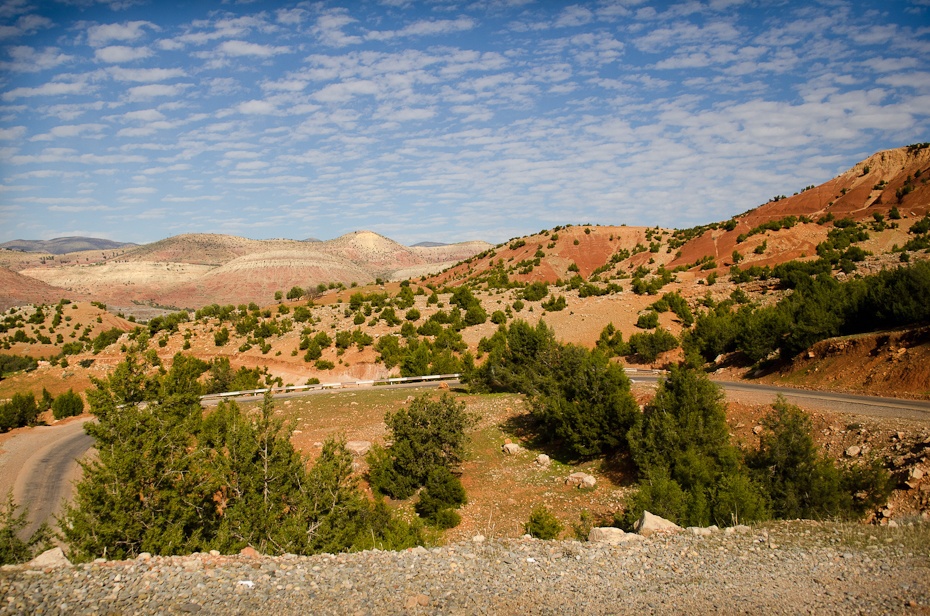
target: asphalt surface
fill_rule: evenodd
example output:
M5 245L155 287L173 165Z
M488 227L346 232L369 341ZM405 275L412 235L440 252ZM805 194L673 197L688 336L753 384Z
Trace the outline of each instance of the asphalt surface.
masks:
M717 380L713 381L726 391L727 399L736 400L751 398L747 401L759 403L775 400L778 395L784 396L788 401L808 410L819 410L887 418L898 418L922 421L930 421L930 401L903 399L809 390L752 383ZM629 376L634 383L656 383L664 376L647 373L630 373Z
M76 462L93 446L93 439L83 431L83 426L88 417L52 426L40 426L13 436L3 443L0 455L0 472L3 476L0 486L5 496L7 490L12 489L14 498L17 504L28 507L28 524L20 534L28 538L44 521L55 526L55 517L63 512L63 503L71 497L74 482L79 476L79 466Z

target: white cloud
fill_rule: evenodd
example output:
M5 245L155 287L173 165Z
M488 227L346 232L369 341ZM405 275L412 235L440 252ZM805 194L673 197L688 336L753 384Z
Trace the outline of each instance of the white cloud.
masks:
M95 50L95 58L100 61L110 63L118 63L129 62L150 57L153 53L149 48L145 47L113 46L110 46Z
M246 114L273 114L278 113L278 109L270 102L263 100L251 100L239 104L236 109L239 113Z
M147 101L159 97L175 97L180 95L190 84L174 84L170 85L162 84L149 84L151 85L139 86L127 89L126 99L131 102Z
M0 128L0 140L19 140L26 134L27 130L25 126L13 126L15 127L4 128Z
M343 32L344 27L357 22L357 20L349 16L347 10L342 8L329 9L317 18L316 24L311 30L322 44L333 47L341 47L362 43L362 36L348 35Z
M52 128L48 133L37 135L31 138L31 141L50 141L59 138L68 138L82 136L88 136L92 138L103 138L102 132L106 127L106 125L94 123L88 123L76 125L62 125Z
M226 55L234 57L241 57L250 56L266 58L279 54L290 52L290 48L283 46L279 46L261 45L239 40L229 40L220 44L218 50Z
M120 24L111 24L95 25L88 28L87 33L88 44L93 47L100 47L112 41L133 41L143 37L146 33L145 28L150 29L157 32L161 29L154 23L146 21L133 21Z
M74 60L74 56L62 53L58 47L46 47L40 50L29 46L13 46L6 49L12 61L0 63L0 67L11 72L37 72L51 69Z
M478 22L468 17L460 17L453 20L423 20L414 22L399 30L369 31L364 37L369 40L383 41L401 37L426 36L434 36L471 30L475 28Z
M224 154L224 158L233 159L251 159L258 158L259 154L255 152L249 151L238 150L234 151L229 151Z
M2 96L3 100L11 101L21 98L59 96L82 94L88 93L91 89L86 83L80 82L56 82L52 81L36 87L19 87L6 92Z
M126 113L121 116L124 120L133 121L149 122L163 120L166 116L156 109L150 108L151 109L138 110Z
M118 192L122 194L133 195L144 195L155 194L158 192L156 188L147 186L141 186L139 187L132 187L119 190Z
M129 69L121 67L112 67L108 71L113 78L122 81L149 83L164 81L170 79L186 76L186 72L182 69L178 68L141 68Z
M297 8L292 9L280 9L275 12L276 18L279 23L287 25L299 25L303 21L307 14L303 9Z
M582 6L575 5L565 8L557 18L554 24L557 27L575 27L584 25L590 23L594 17L593 12Z
M378 86L373 81L367 80L352 81L333 84L326 86L314 93L313 97L321 102L334 103L346 102L359 95L376 95L378 92Z
M240 171L252 171L264 169L268 168L269 164L265 162L261 161L250 161L248 162L242 162L237 164L235 168Z
M55 24L49 19L38 15L30 14L19 17L13 25L0 25L0 40L16 38L33 34L42 29L50 28Z

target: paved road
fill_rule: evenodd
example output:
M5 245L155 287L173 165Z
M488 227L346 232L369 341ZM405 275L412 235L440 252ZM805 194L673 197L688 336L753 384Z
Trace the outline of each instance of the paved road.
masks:
M11 488L16 502L29 508L29 523L22 533L24 537L31 535L44 521L54 524L55 516L62 512L62 503L71 497L74 480L78 478L80 470L76 460L83 456L93 444L93 439L84 432L83 425L90 418L82 418L51 426L41 426L23 431L7 439L0 447L0 488L4 496Z
M762 404L773 401L778 395L782 395L791 402L809 410L819 410L889 418L899 418L930 422L930 401L912 400L820 391L815 391L753 383L715 380L724 390L728 399ZM656 383L663 376L647 373L632 373L628 375L634 383Z
M12 486L17 502L30 506L30 533L44 520L53 522L55 514L60 513L62 500L70 496L73 482L79 469L76 462L93 444L92 439L82 431L84 420L24 431L3 442L0 454L0 489L4 493ZM715 381L725 389L727 398L761 404L771 402L779 394L808 410L822 410L883 417L893 417L930 422L930 402L811 391L741 382ZM282 398L325 393L358 391L357 387L276 394L275 398ZM636 384L655 385L662 375L646 373L634 373L629 375ZM388 386L391 387L424 387L422 383ZM257 398L239 398L239 400L261 399ZM458 384L451 380L450 385Z

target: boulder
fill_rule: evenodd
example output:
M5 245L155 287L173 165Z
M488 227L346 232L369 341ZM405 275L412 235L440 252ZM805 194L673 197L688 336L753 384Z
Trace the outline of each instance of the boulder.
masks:
M680 526L668 520L650 513L649 511L644 511L641 517L634 525L634 529L639 535L648 536L658 532L672 532L681 530Z
M592 543L605 543L611 545L617 545L631 541L641 540L642 536L632 533L627 533L618 528L610 527L593 527L589 533L588 537L588 541Z
M539 454L536 458L535 463L540 466L544 468L548 468L551 464L551 460L549 456L545 454Z
M71 567L71 562L65 556L63 551L59 546L44 552L25 564L25 566L31 568L44 569L64 567Z
M521 451L522 449L519 444L513 443L505 443L502 447L503 452L508 455L515 455Z
M861 447L856 445L852 445L845 450L845 455L848 457L856 457L861 453L862 449Z
M259 558L261 555L254 547L250 546L246 546L239 552L240 556L247 558Z
M345 442L345 447L353 456L358 457L364 456L370 450L372 443L368 441L354 440Z
M579 488L593 488L596 484L596 478L588 474L581 472L576 472L571 474L566 478L565 483L567 485Z

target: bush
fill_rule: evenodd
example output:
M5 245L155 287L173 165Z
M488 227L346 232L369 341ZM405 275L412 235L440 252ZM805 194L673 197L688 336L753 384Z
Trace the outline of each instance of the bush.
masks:
M691 368L673 366L667 379L661 382L655 397L638 418L628 437L631 455L640 472L639 490L627 506L627 523L638 517L644 508L684 526L709 526L712 522L722 526L733 524L736 518L745 522L767 518L764 495L759 487L749 482L738 450L730 444L722 393L703 373Z
M230 335L228 328L224 326L222 329L214 333L215 346L223 346L228 343Z
M661 353L677 348L679 343L676 337L664 328L658 327L655 332L647 333L639 333L631 335L628 342L626 355L637 355L643 362L650 363L656 361Z
M73 392L70 388L67 392L62 394L53 401L51 406L53 413L53 417L57 420L82 414L84 409L84 403L80 395Z
M7 494L6 502L0 505L0 566L17 564L29 561L38 553L48 547L51 542L51 533L44 523L29 539L24 541L20 536L22 531L28 524L28 511L24 509L17 514L19 508L14 501L11 489Z
M389 449L373 448L367 459L370 467L369 481L375 491L400 499L407 498L420 486L424 485L432 472L441 467L447 470L463 461L467 437L464 431L474 423L475 418L466 412L464 403L457 402L451 394L446 393L438 400L433 400L426 394L416 397L407 407L385 415L385 422L390 430L393 443Z
M551 540L558 538L563 529L561 522L543 505L537 505L532 511L528 520L524 525L524 532L538 539Z
M37 369L37 360L30 357L15 355L0 355L0 377L19 371L30 371Z
M523 300L530 301L541 301L548 293L548 285L544 282L538 281L529 284L523 288L521 295Z
M643 329L653 329L657 327L659 323L659 316L657 312L653 311L649 311L639 315L636 326Z
M444 528L452 528L438 523L440 515L445 511L449 511L462 505L467 502L466 494L460 480L447 468L443 466L438 466L431 470L426 480L424 489L420 494L419 499L415 506L415 511L432 524ZM451 521L453 517L444 514L446 524Z
M565 298L561 295L557 296L553 295L547 301L542 303L540 307L549 312L554 312L564 310L567 305Z
M34 394L30 393L15 393L10 401L0 405L0 432L5 432L12 429L29 425L34 425L37 421L39 410Z
M838 468L833 461L819 453L812 436L813 427L809 415L780 396L773 406L773 410L761 421L765 430L760 436L759 450L748 455L748 464L770 495L774 516L785 519L802 518L818 519L836 517L859 518L868 510L885 501L890 493L889 473L874 465L858 466L845 470Z
M196 395L182 394L197 372L190 363L176 361L166 378L176 385L156 383L157 396L147 405L129 404L119 377L95 382L98 387L87 394L97 421L84 427L94 439L100 457L85 464L74 502L68 506L61 524L72 560L85 561L105 555L109 558L132 558L143 552L166 555L214 550L234 554L249 544L265 554L309 554L375 547L408 547L424 541L419 529L391 515L383 505L371 505L359 488L352 472L352 457L341 441L327 440L313 466L307 471L307 461L292 447L289 430L275 416L273 399L267 394L258 413L245 413L234 403L221 402L218 408L205 417ZM134 377L139 366L124 366L113 373Z

